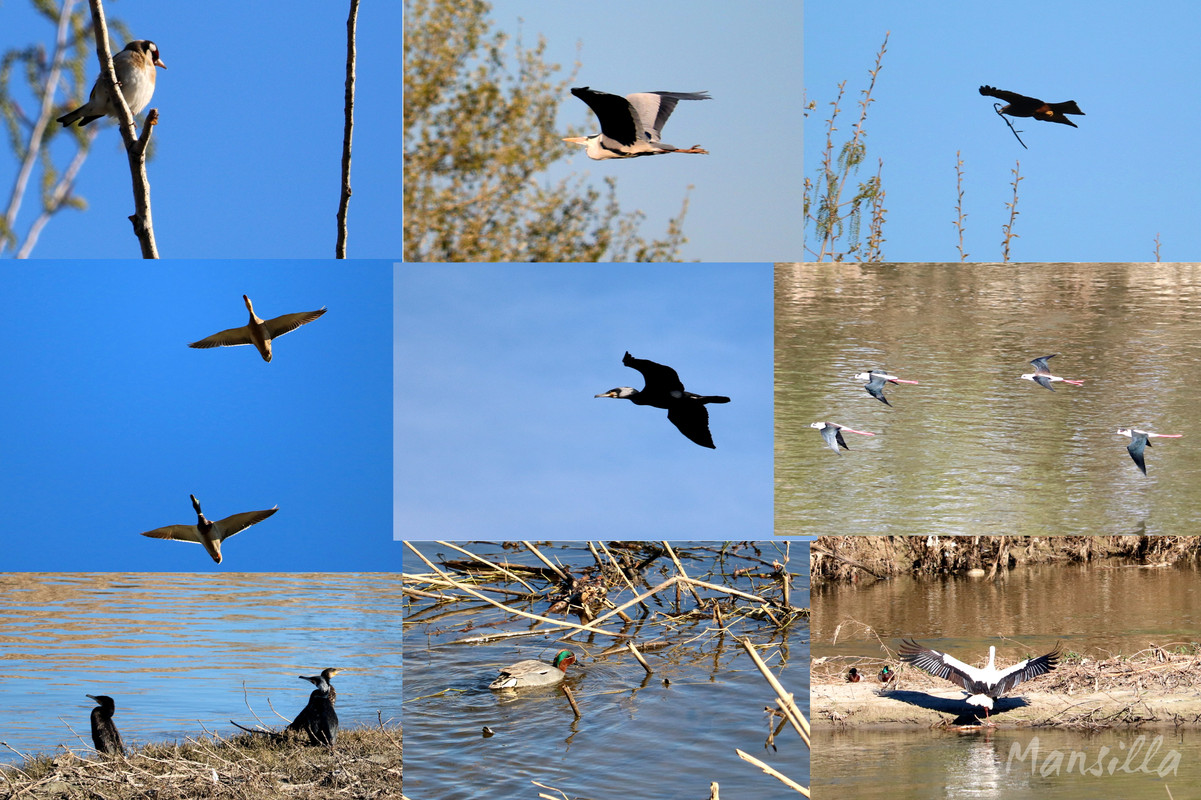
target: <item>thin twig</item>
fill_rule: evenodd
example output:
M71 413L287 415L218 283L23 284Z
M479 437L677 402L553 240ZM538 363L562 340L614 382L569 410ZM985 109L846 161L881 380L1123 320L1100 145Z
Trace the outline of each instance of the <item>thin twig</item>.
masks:
M338 229L335 258L345 259L348 232L347 221L349 200L352 193L350 181L352 136L353 132L357 17L359 0L351 0L347 26L347 53L344 110L345 117L341 167L341 192L337 219Z

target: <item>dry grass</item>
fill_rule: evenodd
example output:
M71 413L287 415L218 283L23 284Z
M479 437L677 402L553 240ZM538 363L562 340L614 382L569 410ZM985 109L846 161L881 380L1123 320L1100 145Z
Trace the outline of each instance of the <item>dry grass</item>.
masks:
M961 573L971 569L983 569L991 575L1024 564L1051 563L1087 563L1106 558L1129 558L1146 567L1168 566L1184 559L1196 559L1201 552L1201 537L1071 536L1051 537L962 536L954 537L887 536L881 537L834 536L819 538L811 544L811 582L860 580L872 577L882 578L904 574L933 575Z
M242 734L229 738L205 737L180 744L149 744L122 758L98 756L84 759L72 753L32 758L21 765L0 769L0 788L7 800L55 798L65 800L173 800L287 798L310 800L401 798L402 783L402 733L399 726L340 730L335 749L309 746L298 739L278 743L265 736Z

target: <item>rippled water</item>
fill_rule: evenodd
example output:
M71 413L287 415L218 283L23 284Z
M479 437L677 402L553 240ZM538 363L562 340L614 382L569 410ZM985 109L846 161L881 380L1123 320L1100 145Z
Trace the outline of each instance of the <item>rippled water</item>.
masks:
M1151 730L1114 730L1097 733L1041 729L962 733L932 731L858 730L814 733L814 797L851 797L857 800L926 800L931 797L988 800L1075 800L1082 798L1125 798L1136 800L1195 797L1195 788L1201 784L1201 759L1196 757L1201 741L1195 731Z
M1201 427L1192 377L1201 369L1201 265L1162 264L920 265L807 265L778 266L776 278L776 533L990 533L1190 533L1201 518ZM1129 440L1114 433L1121 426L1185 436L1158 442L1146 454L1148 476L1140 474L1125 449ZM851 375L877 367L920 384L888 387L891 408L871 397ZM1054 374L1086 382L1049 391L1018 376L1031 371L1030 358L1059 353L1051 363ZM873 437L845 434L850 451L831 452L810 422L830 421L878 434Z
M895 650L905 636L973 663L980 664L990 645L998 646L997 662L1008 665L1025 652L1049 652L1059 641L1067 651L1095 659L1136 652L1157 645L1169 650L1193 645L1201 622L1201 568L1194 564L1152 569L1111 558L1097 565L1047 564L1011 569L999 581L961 576L933 579L900 578L856 583L822 583L813 594L813 656L834 659L825 666L839 671L859 658L887 658L881 643ZM1101 731L1037 728L981 730L967 733L912 729L852 727L832 730L828 719L817 725L814 740L814 795L872 798L1158 798L1190 796L1201 780L1200 740L1195 729L1171 727L1166 718L1161 724ZM1163 778L1156 773L1172 750L1180 754L1177 770ZM1080 753L1088 773L1067 766L1071 753ZM873 693L878 685L860 684ZM1055 751L1063 761L1057 769ZM1154 755L1151 747L1162 736Z
M534 781L563 790L572 798L708 798L709 782L718 781L723 797L792 798L798 795L737 758L737 747L808 785L809 754L792 730L781 732L777 751L766 745L770 727L764 709L775 697L732 634L717 634L710 619L682 620L648 629L639 639L662 638L671 646L646 656L656 672L650 676L627 654L600 655L614 643L610 637L588 637L564 643L553 637L539 635L479 643L478 636L530 629L531 624L479 602L442 608L417 600L405 611L405 789L407 796L443 799L537 797ZM734 623L734 632L770 646L760 652L808 714L808 626L795 625L783 639L770 625L756 622ZM499 694L486 688L501 667L529 657L548 660L563 646L575 652L579 661L568 669L567 681L583 714L576 720L563 694L556 688ZM684 561L691 576L748 590L750 579L722 578L721 573L748 563L732 558L722 568L714 555ZM795 604L808 604L808 552L804 542L791 542ZM541 547L549 555L576 568L592 560L578 544ZM473 542L469 549L491 558L534 564L530 555ZM758 543L765 560L779 559L785 542ZM462 557L433 543L420 543L423 553ZM430 571L406 552L405 573ZM534 612L545 611L545 602L517 606ZM481 735L484 725L495 731L491 738ZM669 610L652 603L653 612Z
M305 704L313 685L297 678L337 666L337 711L343 727L378 724L378 717L399 723L401 667L399 574L40 574L0 573L0 668L4 675L4 701L0 706L0 738L12 748L0 753L1 760L20 761L19 754L50 753L60 745L79 751L90 748L89 715L95 704L84 695L112 695L116 704L115 721L126 745L200 736L204 728L224 734L235 732L230 718L251 727L256 723L247 704L270 726L286 725ZM272 714L271 704L287 721Z

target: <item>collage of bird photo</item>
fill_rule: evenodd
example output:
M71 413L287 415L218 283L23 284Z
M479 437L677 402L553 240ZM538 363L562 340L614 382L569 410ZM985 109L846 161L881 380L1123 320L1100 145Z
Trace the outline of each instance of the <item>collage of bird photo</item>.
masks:
M1201 360L1201 229L1195 223L1188 68L1201 9L1171 1L1154 13L1114 2L988 6L760 2L715 13L680 0L590 7L531 0L162 4L141 0L17 0L0 5L0 100L9 157L0 161L6 388L0 399L0 517L8 534L0 569L0 659L9 678L0 712L0 799L697 800L820 798L1191 798L1201 780L1201 419L1188 377Z

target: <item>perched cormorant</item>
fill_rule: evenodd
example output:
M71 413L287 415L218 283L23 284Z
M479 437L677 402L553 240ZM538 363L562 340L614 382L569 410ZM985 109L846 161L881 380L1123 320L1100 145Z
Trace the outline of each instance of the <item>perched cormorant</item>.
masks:
M978 88L980 94L1000 99L1008 104L999 109L999 113L1015 117L1029 117L1042 121L1056 122L1074 127L1078 127L1064 115L1086 115L1079 108L1075 100L1055 103L1047 103L1042 100L985 85Z
M594 396L627 399L637 405L646 405L668 410L668 419L689 439L700 446L715 448L708 425L707 403L728 403L730 398L722 396L703 396L685 391L683 385L674 369L649 360L639 359L626 352L622 362L625 366L637 369L643 376L646 385L641 391L628 387L619 387Z
M198 520L197 525L170 525L140 534L152 538L201 543L216 563L222 563L221 543L227 538L269 517L277 511L278 507L266 510L239 513L217 521L210 521L204 516L199 502L194 495L190 495Z
M299 678L307 680L314 684L315 686L320 687L323 681L329 688L330 703L336 702L336 691L332 684L331 678L339 672L339 668L324 668L319 676L298 676Z
M119 733L112 719L115 708L114 700L106 695L96 696L90 695L85 695L97 702L98 706L91 711L91 732L94 746L96 750L102 753L117 755L123 755L123 744Z
M326 745L332 747L335 743L339 722L333 706L335 694L332 686L328 681L328 677L336 673L337 669L327 669L319 676L299 676L315 684L316 688L310 695L308 703L292 723L288 726L288 730L303 731L307 733L310 743Z

